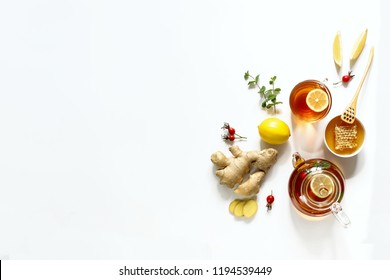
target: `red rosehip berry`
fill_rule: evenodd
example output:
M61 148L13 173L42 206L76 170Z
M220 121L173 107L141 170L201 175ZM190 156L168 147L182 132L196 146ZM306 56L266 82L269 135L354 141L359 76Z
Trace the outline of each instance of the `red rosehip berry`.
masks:
M227 133L221 136L223 140L228 140L232 141L237 140L246 140L246 137L240 135L236 133L235 129L228 124L230 123L225 122L221 129L227 130Z
M346 83L350 81L351 80L351 76L347 75L344 75L342 78L342 82Z
M275 199L272 193L272 192L271 190L271 194L267 196L266 200L267 202L267 206L266 204L267 210L268 211L270 211L272 208L272 203L273 203Z
M305 171L301 171L303 172L299 173L299 178L303 180L307 175L308 173Z
M274 196L272 195L267 196L267 200L266 198L267 202L267 203L272 204L274 201Z
M235 129L231 127L229 127L228 130L228 132L230 135L234 135L235 133Z
M338 84L342 83L346 84L350 82L354 76L353 74L352 76L352 71L349 71L347 75L342 76L342 77L341 81L339 81L335 83L332 84L336 85L340 85Z

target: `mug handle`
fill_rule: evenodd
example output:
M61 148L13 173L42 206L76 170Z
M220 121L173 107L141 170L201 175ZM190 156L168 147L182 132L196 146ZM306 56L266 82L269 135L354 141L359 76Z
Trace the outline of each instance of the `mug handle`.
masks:
M348 227L351 225L351 221L342 209L342 207L340 203L336 202L332 204L331 209L332 213L336 218L343 226L347 228Z

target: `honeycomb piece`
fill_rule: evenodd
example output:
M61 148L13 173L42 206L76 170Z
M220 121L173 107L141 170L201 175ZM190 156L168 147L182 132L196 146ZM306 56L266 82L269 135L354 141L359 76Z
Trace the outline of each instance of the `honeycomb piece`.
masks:
M356 125L350 126L340 126L336 125L335 130L335 149L341 151L345 149L352 149L357 147L357 127Z

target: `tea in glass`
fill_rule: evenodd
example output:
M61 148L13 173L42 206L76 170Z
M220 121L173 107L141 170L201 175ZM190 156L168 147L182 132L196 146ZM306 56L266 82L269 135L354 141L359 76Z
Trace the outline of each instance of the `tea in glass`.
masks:
M298 118L307 122L316 122L326 117L329 112L331 108L332 102L331 94L329 90L326 85L319 81L315 80L306 80L299 83L295 86L291 92L289 101L291 110L294 115Z

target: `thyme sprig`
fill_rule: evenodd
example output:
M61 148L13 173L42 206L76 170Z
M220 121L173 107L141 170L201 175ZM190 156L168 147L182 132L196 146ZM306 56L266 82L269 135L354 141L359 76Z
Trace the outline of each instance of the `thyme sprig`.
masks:
M267 109L273 108L275 112L276 110L276 105L278 104L282 104L282 102L281 101L277 101L277 95L281 92L281 88L275 88L275 82L277 77L275 76L271 77L269 81L269 85L272 87L267 89L266 85L260 86L259 82L260 78L260 75L256 75L255 77L250 74L247 70L244 75L244 79L248 82L248 86L251 90L251 88L257 88L259 94L261 98L261 104L262 108Z

